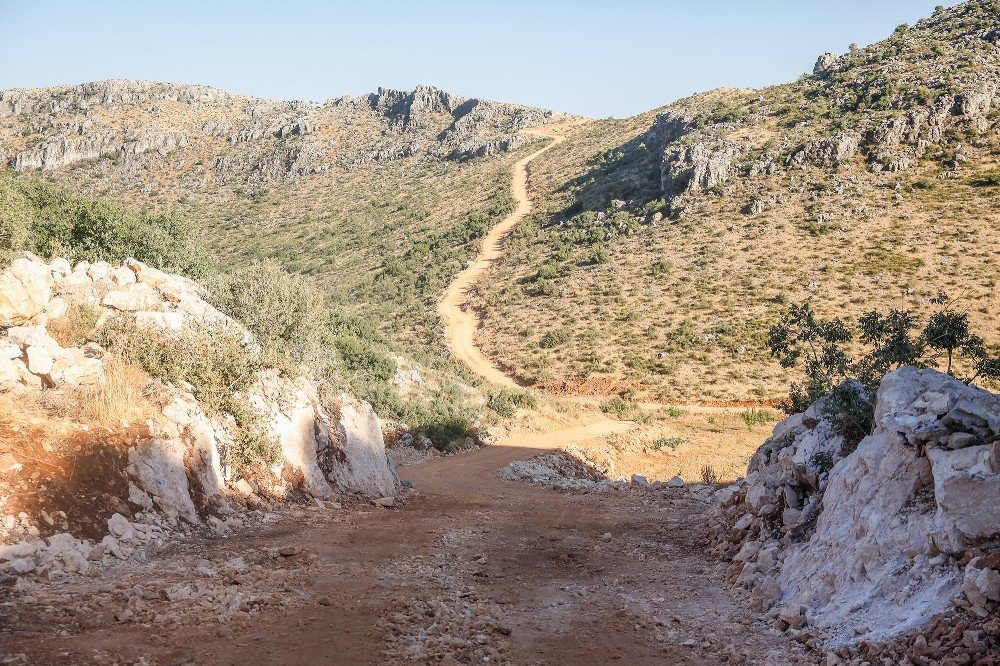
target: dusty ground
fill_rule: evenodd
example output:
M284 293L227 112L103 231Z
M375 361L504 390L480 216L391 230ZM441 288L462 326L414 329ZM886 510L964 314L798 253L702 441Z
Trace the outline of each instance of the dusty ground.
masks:
M619 431L623 423L607 421L545 435L514 436L500 445L404 468L402 475L415 481L416 492L395 508L297 508L228 539L194 538L145 562L104 570L97 576L26 591L36 602L8 604L0 615L0 636L6 663L142 663L281 664L438 662L447 663L678 663L791 663L802 653L750 614L720 583L715 563L704 554L700 542L706 506L703 495L689 490L625 491L597 494L570 494L499 479L498 471L510 461L537 455L541 450ZM303 550L286 558L273 550L284 546ZM177 592L185 586L196 588L190 599ZM140 607L121 621L123 608Z

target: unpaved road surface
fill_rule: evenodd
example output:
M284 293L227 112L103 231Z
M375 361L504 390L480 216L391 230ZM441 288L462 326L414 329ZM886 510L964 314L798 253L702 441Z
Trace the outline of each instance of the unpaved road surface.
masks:
M38 602L8 613L0 626L4 650L16 663L293 664L460 663L599 664L614 661L631 664L791 663L799 652L756 618L716 579L716 564L704 555L700 544L707 504L701 493L686 489L654 491L624 490L598 494L572 494L501 479L497 472L512 460L527 458L554 447L616 432L629 425L610 421L548 434L514 437L501 444L404 468L401 475L414 481L417 491L396 508L309 509L227 539L198 537L141 565L131 565L76 583L49 586L52 596L37 592ZM261 592L253 614L198 610L195 601L166 600L171 575L232 591ZM262 573L202 580L209 565L221 571L227 559L289 546L304 550L292 557L265 561ZM142 610L126 621L117 620L123 602L131 594ZM88 610L68 610L89 602Z
M473 341L479 323L476 313L469 307L468 292L502 254L504 238L531 212L532 204L528 194L528 166L535 158L565 140L557 125L526 131L529 135L551 139L547 145L515 163L513 170L511 191L516 203L515 210L490 230L483 240L479 254L451 283L438 305L438 312L445 330L445 340L453 354L468 365L476 373L495 384L509 388L518 388L518 384L504 373L482 354Z

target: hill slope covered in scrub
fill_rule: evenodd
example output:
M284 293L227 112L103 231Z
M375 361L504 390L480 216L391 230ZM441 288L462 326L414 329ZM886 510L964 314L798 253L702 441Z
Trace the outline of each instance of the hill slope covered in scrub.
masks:
M795 82L759 90L714 90L628 120L592 121L532 164L532 194L540 210L512 236L501 270L479 288L484 324L479 343L486 353L517 376L545 382L600 375L672 398L719 399L774 398L782 394L789 378L767 354L765 333L788 303L810 298L818 312L853 318L865 310L905 306L926 313L929 299L944 290L968 309L973 326L994 343L1000 315L996 286L1000 265L995 249L1000 239L1000 150L996 129L1000 86L1000 22L995 2L974 0L897 30L885 40L841 55L824 54L813 72Z
M226 263L273 258L290 271L314 276L339 306L394 333L399 340L429 342L435 339L433 305L449 278L474 252L475 242L509 206L507 169L527 138L522 129L559 119L554 112L486 100L466 99L425 85L408 92L384 89L368 96L335 98L323 103L258 99L198 85L110 80L73 86L0 91L0 156L13 171L43 173L91 194L103 194L125 204L179 213L197 224L206 240Z
M0 91L0 149L9 169L0 170L0 246L8 259L22 250L72 259L122 261L129 256L219 284L229 272L252 275L259 262L271 262L321 288L327 307L314 321L320 367L337 366L332 372L358 396L373 402L381 416L429 431L438 446L464 436L483 413L483 398L467 385L472 378L439 345L433 306L451 275L474 253L477 241L509 207L508 168L529 138L519 130L561 118L553 112L484 100L466 99L423 85L410 92L381 89L373 95L317 103L262 100L201 86L114 80L72 86ZM263 271L281 282L280 271Z

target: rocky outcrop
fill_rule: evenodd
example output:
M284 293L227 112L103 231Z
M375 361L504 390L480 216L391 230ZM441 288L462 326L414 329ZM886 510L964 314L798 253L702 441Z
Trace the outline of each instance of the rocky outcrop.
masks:
M13 168L20 171L39 169L48 171L66 167L79 162L99 158L106 154L114 152L121 147L112 137L106 135L82 138L67 138L43 143L34 148L18 153L14 158L12 164Z
M191 104L216 104L238 100L240 96L221 90L205 86L136 80L124 80L113 79L45 89L13 89L0 91L0 117L30 113L55 113L69 111L85 111L95 105L116 106L146 104L157 101L173 101Z
M446 114L450 115L467 100L431 86L419 85L412 91L402 91L380 87L376 93L370 95L369 100L372 110L385 116L401 131L423 128L429 125L432 116Z
M967 595L963 602L975 616L997 611L991 599L993 575L963 571L962 562L972 554L995 548L1000 529L1000 451L1000 396L976 389L936 371L905 368L886 376L878 390L874 431L850 452L819 404L780 423L752 460L746 478L721 493L716 552L733 564L732 580L754 591L760 605L775 607L775 615L794 609L795 621L823 632L833 645L862 638L868 641L884 640L919 627L934 614L948 611L966 579L978 590L981 578L986 593Z
M835 68L840 63L840 56L834 53L826 52L819 56L814 66L813 71L813 75L821 75Z
M741 154L737 147L727 142L719 140L706 140L687 145L676 143L672 144L665 149L661 166L661 188L666 195L704 192L727 181L734 174L736 158Z
M842 132L831 136L811 141L803 145L791 155L788 161L788 166L801 168L807 166L822 168L838 167L852 158L857 154L861 138L858 134L851 132Z
M353 168L361 164L420 156L454 159L489 157L519 148L526 140L520 130L557 119L551 111L485 100L464 98L424 84L411 91L384 89L363 98L341 98L322 105L313 102L254 99L199 86L116 80L53 88L0 91L0 117L12 116L10 136L35 136L26 146L17 140L18 151L9 159L13 169L57 171L92 160L99 161L98 178L112 177L117 187L124 181L138 188L146 187L148 178L141 175L170 155L184 155L192 159L170 161L169 169L184 169L187 181L204 183L206 175L216 175L222 183L262 186L318 175L334 167Z
M154 511L172 523L182 521L193 524L232 512L233 503L261 502L260 496L280 499L292 492L326 499L338 491L376 497L394 496L400 483L385 450L380 424L370 406L342 395L321 399L316 385L305 375L289 379L272 370L263 372L250 391L249 402L259 413L264 427L280 449L280 461L264 475L241 481L222 463L236 436L231 418L212 413L199 403L189 386L173 386L151 381L147 392L157 408L142 432L135 433L127 454L128 496L119 498L140 510ZM101 326L119 318L131 321L138 327L169 336L195 329L220 330L239 336L248 345L255 344L248 331L204 300L199 285L184 277L168 274L131 259L116 267L105 262L71 264L60 258L48 263L28 254L15 260L0 276L0 392L67 391L104 384L106 351L99 346L82 340L64 349L46 329L67 311L67 302L91 309Z

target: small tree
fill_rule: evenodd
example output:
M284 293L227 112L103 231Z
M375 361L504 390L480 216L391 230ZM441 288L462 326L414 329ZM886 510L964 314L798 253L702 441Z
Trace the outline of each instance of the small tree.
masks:
M869 392L873 393L884 375L905 365L921 365L918 360L925 352L926 344L922 336L912 336L917 324L916 318L908 311L902 310L892 310L886 316L874 310L863 314L858 321L861 341L871 346L871 351L854 365L854 370L861 382Z
M946 294L941 293L931 301L942 306L941 310L932 315L924 331L924 340L929 347L947 355L947 373L952 374L954 356L956 352L963 351L974 357L985 354L984 344L982 339L972 334L969 327L967 312L959 312L953 309Z
M847 376L849 361L844 346L853 339L852 332L844 322L838 319L824 320L817 317L808 302L801 305L791 305L780 323L772 327L769 332L769 347L772 355L778 359L783 368L791 368L802 362L807 378L806 386L793 384L790 394L793 409L801 411L815 400L831 391Z
M971 333L967 313L956 311L946 295L940 294L931 301L941 307L918 334L918 320L909 310L893 310L884 315L876 311L865 312L857 322L858 337L870 350L856 362L851 362L844 348L854 337L851 328L839 319L825 320L816 316L809 303L790 306L781 322L769 330L770 353L786 368L802 364L807 380L806 385L792 384L789 394L790 409L799 413L821 397L826 397L822 412L832 423L837 433L845 438L845 455L869 432L873 424L875 391L885 374L903 366L930 367L943 355L947 358L946 371L954 376L956 356L960 356L971 363L973 374L964 380L970 384L978 379L1000 379L1000 355L991 355L983 339Z

